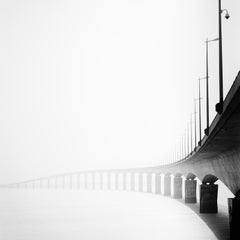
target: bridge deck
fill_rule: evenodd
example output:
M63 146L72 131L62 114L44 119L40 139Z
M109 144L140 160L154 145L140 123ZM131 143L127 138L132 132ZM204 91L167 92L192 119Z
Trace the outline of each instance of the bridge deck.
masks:
M224 240L228 239L228 222L226 209L220 207L220 214L214 215L199 215L197 206L196 204L187 206L176 200L166 197L150 194L123 192L109 192L65 190L39 190L25 189L13 190L2 189L0 192L0 239L8 240L12 239L57 240L69 239L73 240L77 239L92 240L127 240L131 239L142 240L168 239L201 240L212 240L217 239ZM214 233L209 229L208 224L213 229Z

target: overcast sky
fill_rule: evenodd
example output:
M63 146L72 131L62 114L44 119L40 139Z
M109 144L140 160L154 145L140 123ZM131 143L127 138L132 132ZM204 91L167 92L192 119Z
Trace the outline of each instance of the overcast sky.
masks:
M123 0L119 1L111 0L21 0L1 0L0 5L0 65L0 182L4 183L65 172L97 168L115 168L159 165L162 161L166 160L182 136L193 111L193 100L197 95L197 78L205 76L205 39L218 37L217 0ZM224 89L226 95L240 68L240 4L239 0L222 0L223 8L227 8L231 16L229 20L223 19ZM211 118L215 116L214 106L218 99L218 42L214 42L209 46L211 111ZM203 93L203 112L206 98Z

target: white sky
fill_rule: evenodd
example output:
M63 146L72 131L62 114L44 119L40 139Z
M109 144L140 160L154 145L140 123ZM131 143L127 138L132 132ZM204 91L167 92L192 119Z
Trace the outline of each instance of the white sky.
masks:
M214 38L218 35L217 0L167 0L124 0L120 1L110 0L45 0L37 1L1 0L0 5L0 62L1 66L0 81L0 182L16 181L46 175L95 168L114 168L158 165L167 158L181 138L193 108L193 100L197 95L197 80L199 76L205 76L205 37ZM222 7L228 9L231 16L228 21L223 18L224 90L226 94L240 69L240 36L239 32L240 14L240 0L222 1ZM209 45L211 119L215 115L214 106L218 99L218 42ZM202 121L205 128L205 114ZM205 102L203 98L203 112Z

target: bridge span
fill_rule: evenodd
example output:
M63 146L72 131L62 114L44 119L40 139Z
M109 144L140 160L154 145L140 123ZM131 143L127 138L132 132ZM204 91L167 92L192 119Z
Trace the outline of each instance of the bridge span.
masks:
M240 230L238 226L240 219L240 74L238 74L224 101L222 113L217 115L211 124L207 133L194 150L185 157L174 163L152 167L123 169L93 170L62 174L35 179L7 185L4 187L12 187L17 188L21 187L42 188L56 188L60 187L102 189L126 190L143 192L146 188L146 192L166 195L179 199L183 198L186 204L192 204L197 203L198 193L200 198L199 207L199 213L216 214L218 211L218 184L215 183L219 178L231 191L236 196L228 199L229 209L230 235L231 240L240 239ZM196 181L200 182L199 194L197 190L198 185Z

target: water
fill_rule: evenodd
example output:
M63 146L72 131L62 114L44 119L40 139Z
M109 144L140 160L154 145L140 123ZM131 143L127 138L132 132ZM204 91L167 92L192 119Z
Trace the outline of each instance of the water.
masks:
M2 189L0 193L0 239L7 240L63 240L68 239L75 240L128 240L132 239L136 240L173 239L191 239L199 240L216 239L213 233L203 221L189 208L183 204L170 198L156 195L143 193L95 191L60 190Z

